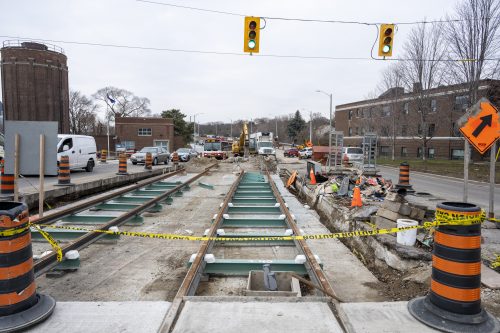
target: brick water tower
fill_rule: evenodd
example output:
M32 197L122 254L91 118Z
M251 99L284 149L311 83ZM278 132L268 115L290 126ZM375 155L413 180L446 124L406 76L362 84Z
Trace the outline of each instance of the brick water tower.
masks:
M58 133L69 133L69 98L67 58L64 54L62 49L53 45L22 41L4 41L1 51L1 65L2 95L4 114L4 120L33 121L58 121Z

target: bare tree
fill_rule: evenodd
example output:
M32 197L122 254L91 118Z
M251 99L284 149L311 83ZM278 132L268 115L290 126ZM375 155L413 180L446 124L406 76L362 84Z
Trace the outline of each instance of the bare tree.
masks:
M97 105L94 104L93 101L88 98L80 92L71 90L69 96L69 104L70 126L70 133L75 134L93 134L96 121L97 113Z
M106 105L106 119L111 120L117 116L122 117L131 117L148 116L151 114L151 110L149 109L150 101L148 98L135 96L133 93L127 90L113 87L106 87L98 90L96 93L92 95L93 98L102 102Z
M404 44L404 57L406 61L402 62L402 67L403 81L407 89L416 93L414 102L419 114L416 128L413 128L413 132L416 137L420 138L422 146L422 159L426 160L426 152L428 144L436 131L436 125L431 126L429 122L434 115L434 109L431 104L430 89L438 87L442 83L445 74L444 65L444 61L447 55L447 49L443 32L443 25L430 25L420 24L411 30L408 41Z
M404 72L403 74L404 69L401 63L393 63L382 72L382 79L381 86L387 91L380 97L385 97L390 98L389 110L390 124L386 122L379 122L389 127L388 131L391 137L392 153L391 157L394 162L395 158L395 154L398 124L402 116L402 111L399 105L400 100L404 92ZM382 110L382 112L386 112L386 110Z
M498 60L491 60L499 57L500 49L500 2L497 0L465 0L456 6L456 18L447 18L454 21L447 26L446 32L446 36L449 47L450 58L463 61L449 61L449 68L452 80L456 83L466 83L468 87L469 103L472 104L476 102L478 98L479 79L488 78L493 78L498 76L499 63Z

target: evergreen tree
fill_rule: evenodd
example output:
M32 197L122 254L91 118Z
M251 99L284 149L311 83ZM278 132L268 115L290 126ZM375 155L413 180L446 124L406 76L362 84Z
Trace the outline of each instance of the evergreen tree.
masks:
M300 113L298 109L295 113L294 117L290 120L287 127L288 135L293 141L295 143L299 134L304 130L306 125L305 122Z

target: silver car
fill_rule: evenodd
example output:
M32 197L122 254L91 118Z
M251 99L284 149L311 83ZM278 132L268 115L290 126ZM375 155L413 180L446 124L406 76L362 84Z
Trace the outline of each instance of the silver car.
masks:
M180 148L176 151L179 156L180 161L186 162L190 160L191 158L195 158L199 155L198 154L194 149L186 148Z
M140 164L145 164L146 154L148 152L152 154L152 165L156 165L160 163L168 164L170 159L170 153L165 148L159 147L143 147L140 151L135 153L131 155L130 159L133 165Z

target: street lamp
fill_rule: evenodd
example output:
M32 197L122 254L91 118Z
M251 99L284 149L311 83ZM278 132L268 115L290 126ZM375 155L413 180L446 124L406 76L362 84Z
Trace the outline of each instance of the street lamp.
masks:
M332 144L331 140L332 134L332 99L333 93L331 93L329 94L321 90L316 90L316 92L321 93L325 95L329 96L330 101L329 120L329 150L328 167L328 171L332 170L331 169L331 156Z

